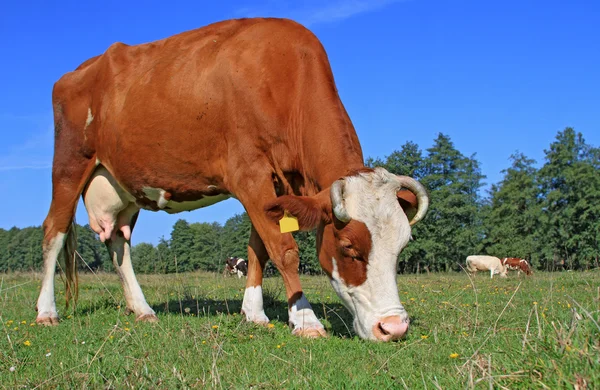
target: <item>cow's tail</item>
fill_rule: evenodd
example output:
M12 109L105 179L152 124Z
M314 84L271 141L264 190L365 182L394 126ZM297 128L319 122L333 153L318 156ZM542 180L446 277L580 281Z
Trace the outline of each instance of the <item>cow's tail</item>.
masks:
M73 299L74 303L74 307L77 303L79 290L78 280L77 265L76 257L77 241L76 224L74 220L73 221L66 236L66 241L62 252L64 260L65 270L64 268L65 276L65 296L67 309L69 306L70 300Z

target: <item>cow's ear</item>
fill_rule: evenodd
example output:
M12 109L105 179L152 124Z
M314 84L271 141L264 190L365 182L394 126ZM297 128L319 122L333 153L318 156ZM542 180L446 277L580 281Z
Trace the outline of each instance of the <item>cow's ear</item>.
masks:
M285 212L297 218L300 230L306 231L316 229L321 222L327 223L331 223L331 202L328 188L313 196L304 196L286 195L278 197L276 200L266 205L265 210L269 218L276 223L283 217Z
M409 190L403 189L397 192L398 201L407 216L409 221L413 219L417 212L418 208L418 202L416 197L414 193Z

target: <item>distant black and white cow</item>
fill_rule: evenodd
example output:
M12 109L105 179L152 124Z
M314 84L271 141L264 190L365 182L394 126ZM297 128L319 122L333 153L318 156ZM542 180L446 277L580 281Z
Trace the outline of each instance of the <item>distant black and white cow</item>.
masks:
M504 267L500 259L492 256L478 255L467 256L466 263L467 269L470 273L474 273L478 271L490 271L490 278L493 278L493 275L498 274L502 277L506 277L508 269Z
M225 265L224 275L230 275L237 274L239 279L240 278L247 275L248 269L248 264L246 260L242 258L234 257L229 257L226 261L226 267Z

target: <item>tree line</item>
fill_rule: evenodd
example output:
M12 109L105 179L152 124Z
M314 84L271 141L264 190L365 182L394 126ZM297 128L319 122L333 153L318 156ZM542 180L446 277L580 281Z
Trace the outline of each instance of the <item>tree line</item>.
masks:
M528 259L536 269L553 270L558 263L570 269L586 269L599 266L600 243L600 149L587 144L581 134L568 127L558 133L545 153L543 165L539 169L534 161L518 151L510 157L511 166L502 171L504 177L482 195L480 190L486 183L475 155L466 156L456 149L449 136L439 133L431 148L422 151L414 142L408 142L385 158L367 158L366 165L371 167L382 166L392 173L414 177L429 190L430 208L425 219L413 227L413 239L399 256L399 272L405 273L459 270L467 255L487 254L499 257L518 257ZM199 270L221 272L225 258L231 256L246 257L251 222L245 212L231 218L222 225L218 223L189 223L181 218L174 225L169 239L161 238L158 244L140 243L132 247L132 260L137 273L169 273ZM0 229L0 272L42 269L42 227L14 228L8 230ZM112 263L104 246L88 226L77 225L78 252L83 260L79 265L81 270L112 270ZM300 251L302 273L313 274L321 272L315 248L315 232L294 232ZM276 272L270 262L266 272Z

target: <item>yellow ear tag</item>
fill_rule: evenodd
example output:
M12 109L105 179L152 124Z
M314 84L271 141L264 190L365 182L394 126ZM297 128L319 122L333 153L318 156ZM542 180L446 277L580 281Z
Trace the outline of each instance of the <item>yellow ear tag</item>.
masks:
M284 211L284 215L281 220L280 218L279 224L281 233L285 233L290 232L297 231L299 230L299 226L297 218L291 215L286 211Z

